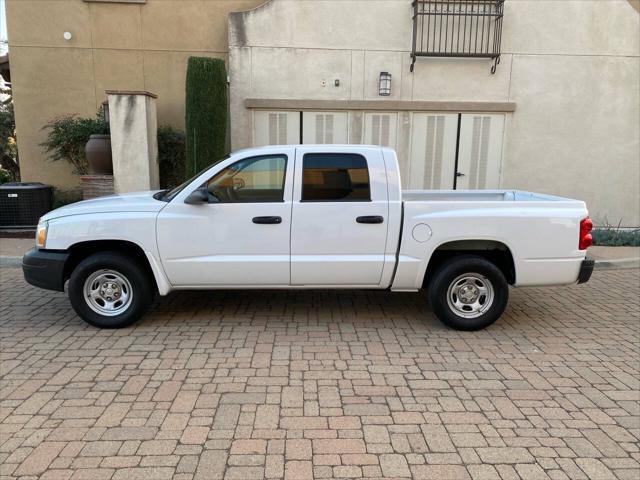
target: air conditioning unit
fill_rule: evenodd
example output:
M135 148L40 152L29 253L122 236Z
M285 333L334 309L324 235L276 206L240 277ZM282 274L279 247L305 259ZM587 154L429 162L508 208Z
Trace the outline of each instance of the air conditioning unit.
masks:
M52 187L38 182L20 183L22 182L11 182L0 185L0 228L5 229L28 228L35 228L40 217L48 212L52 209Z

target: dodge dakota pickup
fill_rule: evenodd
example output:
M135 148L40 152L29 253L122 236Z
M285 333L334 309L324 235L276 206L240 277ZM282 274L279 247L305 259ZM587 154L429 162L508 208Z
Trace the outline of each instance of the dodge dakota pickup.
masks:
M586 257L592 225L584 202L548 195L510 190L458 191L402 191L398 161L394 150L373 146L351 145L300 145L265 147L236 151L172 190L110 196L75 203L45 214L37 227L35 247L23 256L24 279L38 287L64 292L66 283L71 304L80 317L95 327L114 328L127 326L144 315L156 294L185 289L328 289L389 289L393 291L425 291L434 314L449 327L464 330L478 330L495 322L506 308L510 285L515 287L582 283L588 281L595 263Z

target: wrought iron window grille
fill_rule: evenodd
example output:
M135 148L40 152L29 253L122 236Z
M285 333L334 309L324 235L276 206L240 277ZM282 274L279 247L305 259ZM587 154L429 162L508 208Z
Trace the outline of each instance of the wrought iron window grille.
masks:
M492 59L491 73L494 74L500 61L500 56L504 0L414 0L412 4L413 8L413 35L411 73L413 70L417 57L451 57L488 58Z

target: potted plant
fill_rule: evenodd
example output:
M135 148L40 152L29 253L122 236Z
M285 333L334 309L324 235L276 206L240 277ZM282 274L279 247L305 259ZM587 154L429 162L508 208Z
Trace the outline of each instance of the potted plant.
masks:
M41 144L53 161L65 160L72 166L74 174L83 175L90 173L96 175L112 175L111 149L109 137L109 126L101 114L93 118L83 118L72 115L67 115L56 118L43 127L48 130L46 141Z

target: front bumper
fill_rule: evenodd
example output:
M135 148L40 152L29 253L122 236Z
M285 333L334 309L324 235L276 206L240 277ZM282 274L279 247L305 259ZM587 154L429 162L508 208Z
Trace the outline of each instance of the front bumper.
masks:
M64 291L64 270L65 264L71 253L64 251L54 251L40 250L34 247L24 255L22 263L24 278L30 284L40 288L59 291Z
M592 274L595 264L595 260L590 258L586 258L582 261L578 277L578 284L586 283L590 278Z

